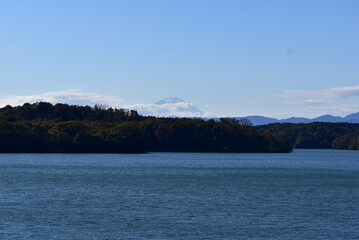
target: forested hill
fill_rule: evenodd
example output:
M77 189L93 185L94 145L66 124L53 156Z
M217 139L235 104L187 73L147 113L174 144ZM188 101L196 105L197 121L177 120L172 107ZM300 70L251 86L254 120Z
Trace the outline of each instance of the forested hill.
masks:
M359 150L359 124L353 123L336 123L314 122L315 123L303 124L281 123L277 123L259 126L256 127L259 133L263 133L269 131L273 133L282 135L294 148L306 148L329 149L331 148L336 149L342 149Z
M53 121L57 122L76 121L101 122L115 122L139 120L144 120L137 112L133 110L119 109L107 108L101 105L97 105L94 107L63 104L60 103L55 105L45 102L37 102L39 103L32 104L26 103L22 106L13 107L9 105L3 108L0 108L0 117L9 121Z
M59 104L53 105L49 103L40 102L33 104L27 104L17 107L6 106L0 109L0 152L69 153L135 153L156 151L185 152L289 152L293 149L284 139L277 135L266 131L262 134L258 134L256 129L233 119L222 118L218 121L186 118L160 118L140 116L136 111L130 110L106 108L102 106L91 107L87 106L73 106L65 104Z

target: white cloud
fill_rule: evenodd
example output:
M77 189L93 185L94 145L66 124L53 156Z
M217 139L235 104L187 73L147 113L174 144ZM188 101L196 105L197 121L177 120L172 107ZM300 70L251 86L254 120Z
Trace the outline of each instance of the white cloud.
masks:
M115 107L120 107L122 100L116 97L108 96L101 95L96 93L89 93L83 92L79 90L73 89L69 89L64 91L50 92L35 95L19 96L8 96L0 99L0 108L7 105L16 106L21 105L25 103L31 103L43 101L44 102L49 102L53 104L60 103L64 103L76 105L86 105L93 106L97 104L101 104L110 106Z
M359 104L351 104L358 102L359 96L359 86L347 86L345 87L339 87L317 90L284 90L277 94L270 97L265 97L253 99L252 102L263 105L272 106L267 110L272 111L278 110L282 113L271 113L269 112L263 115L278 118L286 118L290 116L305 117L312 118L327 114L345 116L359 111Z
M273 102L285 104L290 105L295 105L312 106L321 105L329 102L327 101L329 100L313 99L302 99L304 100L290 101L273 101Z
M285 90L274 96L285 98L300 98L321 99L338 99L345 98L353 96L359 96L359 86L350 86L346 87L340 87L327 89L317 90Z
M327 89L317 90L285 90L275 96L280 98L275 99L279 103L289 105L296 105L298 109L298 107L302 107L302 109L308 113L305 115L316 116L327 114L343 116L359 111L359 104L348 104L349 101L352 101L348 98L359 98L359 86L348 86L346 87L339 87Z
M264 103L269 103L278 102L278 101L273 99L260 97L261 98L257 98L251 99L251 102L258 104L257 103L261 104Z
M350 114L355 113L359 111L359 104L339 104L341 105L322 106L312 106L305 108L313 112L317 116L322 115L329 114L337 116L345 116Z
M313 106L320 105L326 103L327 103L327 101L318 99L307 99L303 101L304 104L309 106Z

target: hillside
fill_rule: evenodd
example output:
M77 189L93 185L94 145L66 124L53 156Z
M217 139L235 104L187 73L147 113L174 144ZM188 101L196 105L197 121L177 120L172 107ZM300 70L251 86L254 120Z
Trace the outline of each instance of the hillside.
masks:
M311 148L324 149L324 148L359 150L359 124L349 123L333 123L315 122L313 123L304 124L282 123L277 123L259 126L255 126L259 133L267 131L283 136L294 148Z

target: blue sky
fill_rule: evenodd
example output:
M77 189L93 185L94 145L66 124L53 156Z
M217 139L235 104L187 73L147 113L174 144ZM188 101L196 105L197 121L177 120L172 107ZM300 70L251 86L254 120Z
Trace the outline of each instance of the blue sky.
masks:
M310 1L247 0L225 1L202 0L159 1L153 0L105 1L41 1L0 1L0 105L13 104L40 99L84 104L96 102L116 106L153 108L153 103L165 97L176 96L197 107L207 116L242 116L254 114L275 117L301 116L314 117L324 114L344 115L359 111L359 1L320 0Z

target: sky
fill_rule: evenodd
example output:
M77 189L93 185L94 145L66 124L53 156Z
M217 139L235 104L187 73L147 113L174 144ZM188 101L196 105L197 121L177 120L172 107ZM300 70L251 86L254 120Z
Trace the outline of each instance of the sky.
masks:
M301 117L315 117L326 114L342 116L359 111L359 1L355 0L265 0L182 0L178 1L158 0L96 0L47 1L31 0L5 0L0 2L0 105L20 105L26 102L44 101L86 105L101 104L116 107L136 108L151 115L169 115L222 116L232 117L254 115L282 118L294 116ZM166 97L177 97L184 100L160 105L154 103Z

